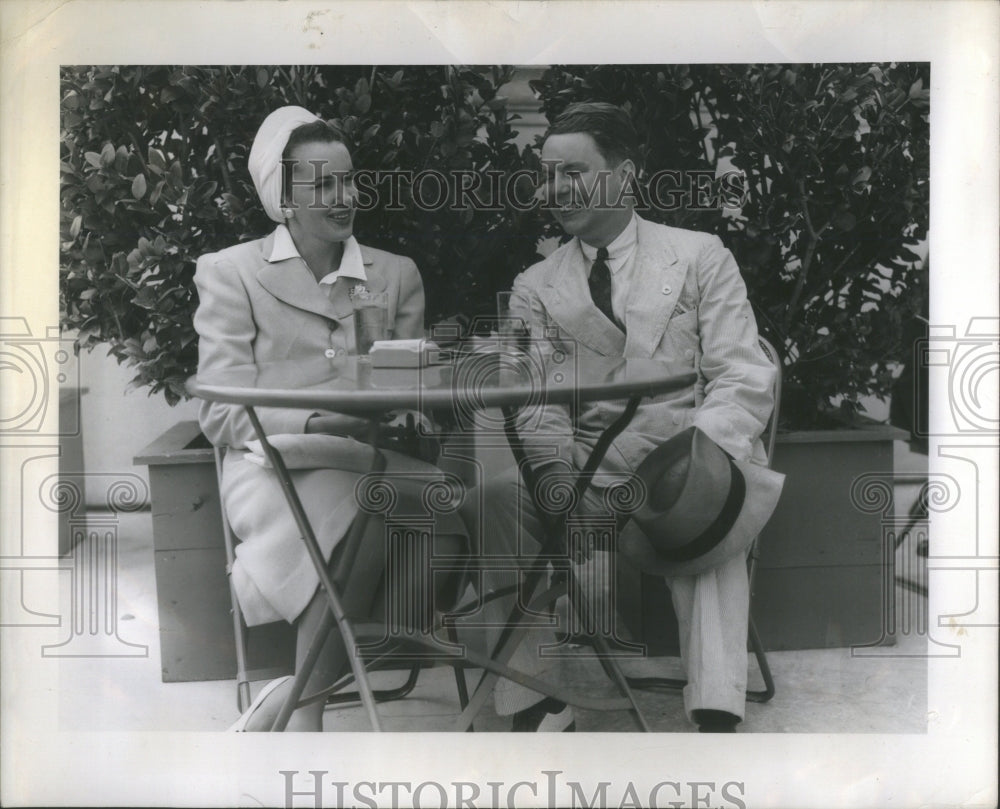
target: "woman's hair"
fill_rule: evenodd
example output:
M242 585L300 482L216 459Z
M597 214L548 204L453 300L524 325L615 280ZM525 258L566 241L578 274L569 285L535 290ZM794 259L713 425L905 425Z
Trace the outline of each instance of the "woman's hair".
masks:
M545 139L553 135L579 133L586 134L592 137L601 155L611 164L616 164L626 159L638 160L638 137L630 117L623 109L612 104L601 102L585 102L570 105L556 118L545 133Z
M333 124L323 120L318 120L311 123L302 125L292 131L282 153L282 182L283 194L286 199L291 193L291 155L293 150L301 144L314 142L327 143L346 143L344 132Z

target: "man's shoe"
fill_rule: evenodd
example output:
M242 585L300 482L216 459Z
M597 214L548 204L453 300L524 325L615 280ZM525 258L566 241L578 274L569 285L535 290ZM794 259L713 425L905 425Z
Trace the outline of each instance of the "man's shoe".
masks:
M572 707L561 701L549 697L513 715L513 722L512 731L517 732L575 732L575 717Z
M742 721L738 716L725 711L710 709L697 709L692 711L692 716L701 733L734 733L737 724Z

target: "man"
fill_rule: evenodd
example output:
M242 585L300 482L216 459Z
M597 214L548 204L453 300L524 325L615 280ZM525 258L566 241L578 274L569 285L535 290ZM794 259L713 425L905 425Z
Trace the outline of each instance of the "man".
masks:
M627 113L609 103L572 104L548 129L542 147L546 201L571 240L514 279L511 311L528 321L533 337L581 364L596 357L655 358L696 371L698 381L690 388L645 402L603 460L594 485L631 474L655 447L689 427L697 427L736 461L766 462L760 436L772 411L774 370L758 345L757 327L737 265L718 237L651 223L635 215L627 189L636 173L637 136ZM702 731L732 731L744 715L747 666L746 644L749 591L744 552L697 575L667 576L680 627L681 653L688 681L684 694L686 711ZM582 406L575 434L564 408L546 408L538 424L522 436L540 481L570 465L580 470L601 431L622 411L623 402ZM486 486L480 531L486 553L528 555L542 535L541 521L515 474ZM514 730L574 730L571 707L503 679L495 691L498 714L514 714ZM533 628L510 661L513 666L544 677L546 660L537 651L552 635ZM576 513L595 514L604 509L600 492L591 487ZM511 583L495 575L486 577L488 588ZM492 618L503 612L494 606L489 613Z

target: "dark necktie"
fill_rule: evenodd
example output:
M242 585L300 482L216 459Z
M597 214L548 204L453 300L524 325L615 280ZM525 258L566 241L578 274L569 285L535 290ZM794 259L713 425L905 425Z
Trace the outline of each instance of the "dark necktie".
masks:
M591 296L594 303L610 321L620 328L622 327L615 317L612 306L611 275L610 269L607 263L608 251L604 246L598 249L596 259L592 266L588 281Z

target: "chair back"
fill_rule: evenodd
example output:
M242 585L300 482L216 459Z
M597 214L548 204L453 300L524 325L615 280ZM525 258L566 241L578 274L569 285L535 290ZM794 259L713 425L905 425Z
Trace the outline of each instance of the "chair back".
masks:
M775 347L763 337L758 337L760 347L775 368L775 377L773 387L774 406L770 418L762 436L762 440L766 450L768 468L772 465L778 427L782 389L782 380L783 362Z
M756 574L759 561L760 536L752 544L748 558L748 575L750 590L751 608L748 620L748 643L757 661L765 687L760 690L747 689L747 701L765 703L772 699L775 693L775 684L761 639L753 617L753 602L756 586ZM760 335L758 341L761 348L775 368L775 377L773 387L774 408L762 437L766 451L768 468L772 468L779 420L782 388L783 361L775 347Z
M780 411L780 406L782 386L782 359L773 345L763 337L759 337L758 341L762 350L775 368L775 376L773 386L774 407L764 431L761 437L765 447L767 458L767 467L772 468ZM750 581L751 593L754 587L757 563L759 559L759 536L752 544L748 558L748 570Z

